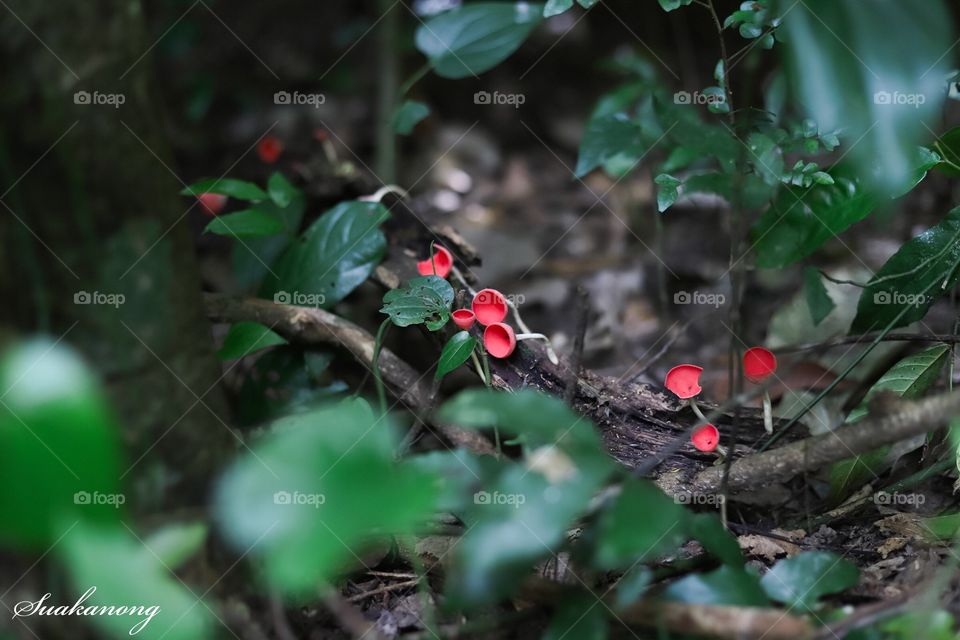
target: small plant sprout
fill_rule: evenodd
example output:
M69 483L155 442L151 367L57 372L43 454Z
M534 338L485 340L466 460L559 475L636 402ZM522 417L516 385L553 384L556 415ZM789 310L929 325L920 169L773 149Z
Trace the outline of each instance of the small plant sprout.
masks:
M703 390L698 381L703 370L702 367L690 364L682 364L674 367L667 373L664 386L682 400L686 400L688 404L697 416L705 423L709 423L694 399Z
M472 303L472 309L478 322L482 325L487 326L497 323L501 323L505 318L508 312L508 307L506 299L502 293L496 290L487 288L480 291L475 294Z
M474 312L468 309L459 309L452 312L451 317L454 324L459 328L463 330L469 330L475 322L476 318Z
M484 331L483 338L483 343L486 350L491 356L498 358L508 358L514 351L518 341L529 339L549 340L545 335L537 333L530 333L516 334L511 326L498 322L489 324Z
M272 164L276 163L283 151L283 144L276 136L268 135L262 138L257 144L257 153L261 161L267 164Z
M755 384L762 384L777 370L777 361L775 355L770 351L761 347L754 347L747 350L743 356L743 362L744 374L748 381ZM763 394L764 426L767 433L771 435L773 431L772 408L771 399L768 390L764 387Z
M707 423L695 429L691 436L691 442L696 449L703 452L716 452L725 457L726 453L725 448L719 445L720 436L719 431L713 424Z
M211 193L200 193L197 197L202 210L208 215L212 217L217 216L224 208L228 199L226 195Z
M430 258L417 263L418 273L423 276L432 275L436 275L442 278L446 278L449 274L453 265L453 256L447 249L439 245L434 245L434 252Z

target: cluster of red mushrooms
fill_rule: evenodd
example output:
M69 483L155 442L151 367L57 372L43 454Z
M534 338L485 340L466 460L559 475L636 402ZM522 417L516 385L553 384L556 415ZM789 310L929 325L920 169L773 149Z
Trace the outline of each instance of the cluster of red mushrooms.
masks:
M472 299L471 307L454 310L451 316L453 323L462 330L469 330L475 322L485 327L482 338L484 347L489 355L496 358L507 358L514 352L518 340L529 338L541 338L540 334L516 334L513 328L504 322L508 312L508 304L505 295L495 289L487 288L477 292ZM453 256L446 248L434 244L434 251L430 258L417 262L417 270L422 276L435 275L445 279L453 269Z
M726 452L719 444L720 434L716 426L710 423L699 408L695 399L702 391L699 381L703 368L692 364L682 364L672 368L666 375L665 387L679 398L687 403L704 424L694 430L691 437L692 444L698 451L709 452L717 451L722 457ZM777 368L777 361L773 352L761 347L752 347L743 354L743 368L746 379L754 384L764 384L768 378L774 374ZM764 423L767 432L772 434L772 407L769 394L765 387L763 391Z

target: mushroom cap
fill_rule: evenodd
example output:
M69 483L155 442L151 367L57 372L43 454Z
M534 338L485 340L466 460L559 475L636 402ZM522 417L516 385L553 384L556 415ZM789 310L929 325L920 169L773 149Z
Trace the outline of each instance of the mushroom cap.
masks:
M257 152L259 157L264 163L271 164L275 163L279 158L283 150L283 143L277 137L268 135L262 138L257 144Z
M226 195L211 193L201 193L196 196L202 209L207 215L214 216L218 215L224 208L228 199Z
M696 429L692 434L691 439L692 444L698 451L709 452L715 451L719 443L719 430L712 424L708 423Z
M703 390L698 381L703 370L702 367L690 364L682 364L674 367L666 374L665 383L666 388L682 399L687 399L695 397Z
M442 278L446 278L449 274L453 265L453 256L447 249L439 245L435 245L435 251L432 256L433 257L417 263L418 273L423 276L432 275L436 275Z
M508 310L506 299L502 293L494 289L487 289L480 290L474 297L472 303L472 309L479 323L486 326L502 322L506 317Z
M775 355L770 351L761 347L753 347L744 352L743 359L744 375L751 382L755 384L761 383L776 371L777 367L777 361Z
M502 323L492 323L486 327L483 336L483 340L484 346L490 355L497 358L505 358L511 355L515 349L516 345L516 339L514 331L509 325Z
M476 320L475 315L470 309L459 309L452 312L451 316L454 324L459 328L463 330L467 330L470 329Z

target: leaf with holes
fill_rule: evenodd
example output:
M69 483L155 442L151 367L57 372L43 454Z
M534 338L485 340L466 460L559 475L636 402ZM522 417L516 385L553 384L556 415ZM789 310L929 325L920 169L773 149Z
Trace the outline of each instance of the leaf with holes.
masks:
M454 292L450 284L444 279L434 275L412 278L407 286L389 291L383 298L384 306L379 310L388 316L396 326L404 327L416 324L425 324L430 331L436 331L443 327L449 319L454 297Z

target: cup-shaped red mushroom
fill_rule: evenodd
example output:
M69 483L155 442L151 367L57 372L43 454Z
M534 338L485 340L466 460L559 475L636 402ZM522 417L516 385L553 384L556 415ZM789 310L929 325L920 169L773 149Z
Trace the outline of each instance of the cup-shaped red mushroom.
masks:
M753 347L744 352L743 359L744 375L751 382L755 384L759 384L763 382L777 370L777 361L775 355L770 351L761 347Z
M665 383L666 388L682 399L688 399L693 398L701 392L702 388L699 383L699 379L703 370L702 367L690 364L682 364L674 367L666 374Z
M497 322L488 325L485 330L483 336L483 340L484 346L490 355L497 358L507 358L512 354L516 346L516 338L514 330L509 325Z
M496 290L487 288L480 291L474 296L472 303L472 309L478 322L482 325L486 326L502 322L506 317L508 310L507 302L503 294Z
M699 427L692 433L691 440L692 444L697 450L705 452L712 452L716 450L719 444L719 440L720 436L719 431L713 424L708 423Z
M222 211L226 204L228 197L225 195L213 193L202 193L196 196L202 209L208 216L216 216Z
M269 164L276 163L283 151L283 144L276 136L268 135L262 138L257 144L257 153L262 162Z
M463 330L469 330L475 322L475 314L470 309L460 309L453 311L451 315L453 323L459 328Z
M436 275L445 279L452 269L453 263L453 256L447 249L439 245L435 245L435 250L432 257L417 263L417 267L419 274L423 276L432 275Z

